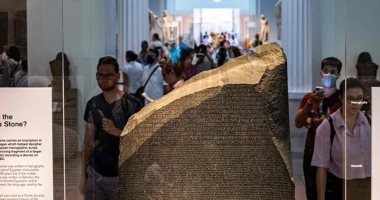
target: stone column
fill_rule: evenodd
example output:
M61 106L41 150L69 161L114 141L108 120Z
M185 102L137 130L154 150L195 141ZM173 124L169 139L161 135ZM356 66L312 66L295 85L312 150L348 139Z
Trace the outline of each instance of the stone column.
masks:
M288 86L290 97L297 98L302 97L304 93L310 91L312 88L312 72L311 45L310 4L310 0L283 0L282 5L282 25L283 29L282 36L282 43L287 56L288 74L289 79Z
M119 10L118 19L120 20L118 24L118 60L121 67L126 63L125 58L125 53L127 50L131 50L137 53L141 50L141 41L145 40L149 41L149 20L148 16L149 8L149 0L118 0L118 6Z
M123 33L124 41L124 48L123 55L126 50L132 50L136 52L136 53L140 51L140 47L141 41L149 39L149 21L148 16L149 4L148 0L128 0L126 1L122 1L124 5L123 4L124 9L123 16L122 20L124 20L123 25L124 35Z

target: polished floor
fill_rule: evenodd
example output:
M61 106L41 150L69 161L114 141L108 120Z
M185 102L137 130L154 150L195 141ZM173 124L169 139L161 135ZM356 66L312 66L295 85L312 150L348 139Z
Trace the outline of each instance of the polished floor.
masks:
M306 196L304 184L304 180L303 176L301 176L297 175L296 177L295 175L295 186L296 184L295 193L295 200L306 200Z
M306 200L305 185L305 183L303 175L302 163L303 159L303 155L305 136L306 136L304 130L300 129L290 134L292 135L291 136L291 144L292 160L295 185L295 200Z

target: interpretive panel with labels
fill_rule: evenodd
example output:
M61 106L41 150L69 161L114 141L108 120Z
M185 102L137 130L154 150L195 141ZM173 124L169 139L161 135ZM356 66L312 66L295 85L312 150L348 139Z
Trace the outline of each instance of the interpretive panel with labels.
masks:
M51 88L0 88L0 170L0 199L4 200L17 199L30 200L34 199L49 200L53 199L52 146L52 93Z

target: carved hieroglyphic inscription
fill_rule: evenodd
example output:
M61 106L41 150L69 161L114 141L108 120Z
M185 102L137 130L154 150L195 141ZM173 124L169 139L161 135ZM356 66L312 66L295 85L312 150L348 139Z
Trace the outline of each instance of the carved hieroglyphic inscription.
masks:
M269 199L294 199L294 186L291 179L289 158L283 155L290 156L289 136L286 130L288 119L282 119L281 112L287 112L287 91L286 79L286 66L283 64L265 72L258 84L226 84L221 87L211 87L179 98L151 112L149 116L140 122L124 136L121 143L120 170L120 199ZM273 81L285 81L283 88ZM200 103L194 104L198 99L203 99ZM268 94L267 91L273 91L277 94ZM283 99L286 103L282 103L277 99ZM277 145L272 138L276 138ZM181 110L184 106L188 109Z

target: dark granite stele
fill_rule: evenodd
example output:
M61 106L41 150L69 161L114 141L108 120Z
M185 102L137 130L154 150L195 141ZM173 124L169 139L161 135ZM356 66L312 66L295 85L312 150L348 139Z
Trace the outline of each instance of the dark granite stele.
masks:
M258 84L228 84L221 87L209 88L180 98L154 111L151 115L136 126L129 134L122 138L119 168L120 174L120 199L227 199L245 199L280 200L294 199L294 185L292 181L290 151L286 62L270 70L266 71ZM179 107L205 97L199 105L191 107L178 115L174 115ZM134 142L141 138L146 138L133 153L130 152Z

